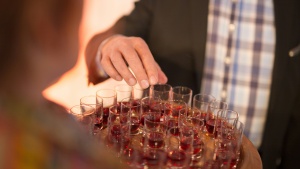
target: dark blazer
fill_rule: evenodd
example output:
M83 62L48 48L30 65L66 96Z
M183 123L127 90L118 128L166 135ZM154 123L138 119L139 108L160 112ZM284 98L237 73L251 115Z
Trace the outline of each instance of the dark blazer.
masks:
M281 168L294 168L299 165L300 139L300 109L297 107L300 106L300 54L292 58L288 55L289 50L300 44L300 0L274 0L275 15L276 37L275 60L272 80L271 93L267 117L262 145L260 149L264 168L269 169L275 168L276 163L279 164L281 160Z
M119 33L129 36L135 36L142 37L147 43L153 55L169 79L168 83L173 86L180 85L188 86L193 89L194 93L199 93L202 78L206 39L208 6L208 0L140 0L130 15L122 18L110 29L99 36L95 36L91 42L98 44L105 38L115 33ZM272 80L271 93L267 119L263 142L260 150L264 168L269 169L275 168L277 159L280 159L282 154L285 154L281 161L288 166L294 164L298 165L296 156L299 156L300 148L300 110L295 106L300 105L300 57L299 55L292 58L288 56L288 51L292 48L300 44L300 0L274 0L276 31L276 43L275 60Z

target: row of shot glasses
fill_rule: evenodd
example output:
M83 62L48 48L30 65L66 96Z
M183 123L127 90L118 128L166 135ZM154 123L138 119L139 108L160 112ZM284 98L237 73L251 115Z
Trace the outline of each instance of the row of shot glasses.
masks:
M142 168L145 166L159 166L183 168L189 167L192 168L202 167L215 168L236 168L239 160L244 126L239 120L238 113L232 110L228 110L228 106L226 102L217 100L212 95L199 93L193 96L193 91L187 87L181 86L173 87L167 84L154 85L147 89L142 89L137 86L132 87L125 84L116 86L114 89L99 89L95 95L82 97L79 105L72 107L69 111L74 115L80 115L86 130L92 135L99 135L103 136L103 130L107 130L105 136L102 140L110 147L123 162L129 165L133 168ZM92 124L88 125L84 117L92 119ZM207 138L211 139L213 144L209 143ZM93 115L91 115L92 109L94 109ZM90 111L87 107L92 107ZM75 109L80 109L76 112L75 113Z

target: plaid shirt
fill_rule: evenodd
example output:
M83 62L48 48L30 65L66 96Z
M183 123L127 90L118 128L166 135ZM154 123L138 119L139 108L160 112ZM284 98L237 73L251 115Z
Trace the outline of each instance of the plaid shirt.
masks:
M272 0L210 0L209 8L207 41L206 52L206 57L202 88L202 93L209 93L217 98L225 100L229 103L229 108L238 112L240 116L239 120L245 124L244 134L251 140L256 147L260 146L265 121L270 92L271 81L274 57L275 37L273 6Z

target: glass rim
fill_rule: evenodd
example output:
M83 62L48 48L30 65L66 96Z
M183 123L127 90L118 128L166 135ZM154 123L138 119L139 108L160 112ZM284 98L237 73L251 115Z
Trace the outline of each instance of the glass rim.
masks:
M116 97L116 91L113 89L100 89L96 91L96 95L97 97L106 98ZM111 93L112 94L108 93L106 93L110 95L104 96L99 93L103 91L104 93L104 91L108 92L109 90Z
M85 114L81 111L83 111L82 107L84 106L85 107L89 107L89 109L85 111L91 111L95 112L95 108L92 106L85 104L82 105L78 104L80 105L76 105L72 106L69 110L69 113L73 115L80 115L85 116ZM90 115L94 113L88 113L90 114L86 114L86 115ZM75 111L76 109L76 113Z

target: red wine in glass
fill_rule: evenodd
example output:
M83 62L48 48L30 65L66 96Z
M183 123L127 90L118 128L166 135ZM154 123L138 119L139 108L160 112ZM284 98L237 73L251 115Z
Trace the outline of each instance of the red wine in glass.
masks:
M116 136L121 135L121 125L114 125L111 127L111 131L110 131L112 136Z
M164 150L156 149L148 149L144 152L143 156L144 162L145 160L145 165L148 166L152 167L154 166L165 165L167 162L167 160L166 156L167 156Z
M125 149L129 147L130 143L130 138L125 136L117 135L111 138L108 146L112 148L117 151L120 151L121 149Z
M197 116L201 118L199 119L203 119L204 123L205 126L206 124L206 119L207 113L205 112L201 112L201 114Z
M103 125L103 120L102 111L103 111L101 106L97 107L96 106L95 115L95 120L94 125L95 123L94 130L102 129Z
M133 164L134 165L142 165L143 161L142 155L143 156L142 152L137 149L131 148L133 147L129 147L125 149L124 149L121 155L122 159L122 161L129 165Z
M143 104L142 107L142 111L143 113L148 112L149 112L150 108L150 106L146 104Z
M213 134L215 125L215 119L209 119L206 123L206 128L209 134Z
M181 138L180 141L180 148L185 151L191 148L192 144L191 146L191 142L190 138Z
M217 138L219 134L220 132L220 134L224 134L227 133L227 129L226 131L223 127L222 129L221 126L222 120L221 119L217 119L215 122L215 124L214 131L215 129L214 134L214 138ZM221 133L224 132L226 133Z
M107 125L107 123L109 115L109 107L104 107L103 110L103 124L106 125Z
M144 113L141 117L140 124L142 126L144 126L144 120L145 116Z
M187 160L186 162L187 158L186 154L182 151L178 150L171 150L173 151L169 151L168 154L168 160L171 166L174 167L180 167L184 166L187 162Z
M178 119L173 118L171 119L166 120L163 124L166 129L167 130L172 129L170 128L175 127L179 125Z
M148 145L152 148L162 148L164 145L164 134L159 132L150 132L148 135Z
M94 131L97 130L95 131L100 130L103 128L103 118L101 117L97 117L95 118Z
M208 160L206 161L205 161L202 167L204 168L215 169L220 169L222 165L219 161L212 160Z
M193 143L193 154L197 154L202 152L203 151L204 143L200 138L194 138Z
M113 143L114 148L118 151L120 151L122 147L122 149L124 149L128 148L130 143L130 138L121 136L117 137L118 139L118 141Z
M236 168L236 167L238 163L238 158L235 157L237 156L233 157L232 158L230 164L230 168Z
M156 128L160 126L160 116L157 116L147 115L144 117L144 121L145 119L147 120L145 121L144 122L146 127L149 129L151 129Z
M138 117L131 117L131 133L133 134L138 132L139 131L140 121Z
M145 138L147 136L143 135L142 136L140 140L140 145L143 146L144 146Z
M112 136L118 136L124 134L129 131L129 127L127 125L117 124L112 124L111 128L110 126L110 131Z
M216 153L216 161L218 161L224 165L229 167L230 165L230 168L234 166L235 165L236 165L233 152L229 150L223 149L219 149ZM233 162L232 160L233 158Z
M170 134L172 134L174 136L179 136L180 132L180 129L178 127L174 127L170 129L169 130Z
M150 112L144 117L148 120L154 122L160 122L161 115L158 113L154 112Z

